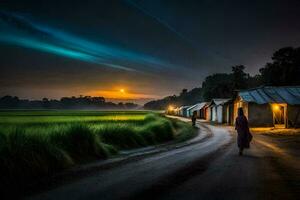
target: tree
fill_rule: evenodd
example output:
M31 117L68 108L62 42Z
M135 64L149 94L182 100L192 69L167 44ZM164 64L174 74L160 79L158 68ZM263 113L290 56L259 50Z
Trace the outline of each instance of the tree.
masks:
M205 101L209 101L213 98L229 98L232 96L234 88L233 89L232 75L230 74L222 73L219 73L215 74L208 76L202 84L203 93L203 97Z
M20 101L18 97L15 97L7 95L8 96L4 96L0 98L0 107L3 108L17 108L19 105Z
M233 80L232 78L233 84L233 88L236 89L244 89L248 87L247 82L247 81L249 78L249 74L248 74L244 72L245 68L245 66L243 65L235 65L237 66L232 66L232 74Z
M50 109L48 108L57 109L71 109L69 108L75 109L90 108L95 109L95 108L99 109L104 108L120 108L118 109L130 108L130 109L138 107L138 105L133 103L127 103L125 104L121 103L117 104L110 102L106 102L104 97L100 97L82 96L82 95L78 97L72 96L74 97L64 97L60 99L62 100L50 100L50 101L46 98L41 99L43 100L34 100L20 99L17 97L8 96L0 97L0 108L9 109L23 108L24 109Z
M232 73L228 74L224 73L218 73L208 76L202 84L202 88L197 88L187 91L187 89L183 89L179 96L170 96L160 100L152 101L146 104L145 107L153 109L165 109L169 104L173 104L177 106L186 105L190 105L204 100L209 101L213 98L234 98L237 90L257 87L264 84L265 85L281 86L288 85L300 85L300 48L287 47L278 50L273 54L271 63L267 63L264 68L259 69L260 74L252 76L244 72L246 66L240 65L232 66Z
M50 108L51 105L48 99L49 98L43 98L42 100L42 104L44 108Z
M185 96L187 94L188 90L186 89L182 89L182 93L181 91L180 96Z
M273 54L272 59L273 62L269 63L266 64L264 68L262 68L259 70L261 74L263 83L267 85L279 86L290 85L300 85L300 81L299 77L300 71L300 48L286 47L280 49Z
M263 84L262 80L262 76L258 74L254 75L256 76L249 76L247 80L247 88L254 88L262 85Z
M162 99L158 100L154 100L149 102L144 105L144 108L149 109L153 109L162 110L166 109L169 105L172 105L178 107L184 105L192 105L199 102L203 101L202 94L202 88L195 88L189 91L187 89L183 89L179 96L174 95L172 96L168 96Z

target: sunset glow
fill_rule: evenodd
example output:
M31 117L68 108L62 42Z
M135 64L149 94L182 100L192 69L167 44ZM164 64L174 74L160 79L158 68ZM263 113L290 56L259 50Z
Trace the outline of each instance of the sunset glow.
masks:
M157 96L148 94L139 93L128 90L128 91L122 88L123 89L106 90L102 90L92 91L88 93L88 95L93 96L102 96L106 98L113 99L140 99L147 98L151 99L158 98Z

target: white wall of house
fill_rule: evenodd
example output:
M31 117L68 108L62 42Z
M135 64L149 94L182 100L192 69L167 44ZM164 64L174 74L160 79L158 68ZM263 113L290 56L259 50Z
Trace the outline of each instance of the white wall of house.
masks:
M216 108L217 112L216 110L217 118L217 122L219 123L223 123L223 106L222 105L218 105Z
M181 116L183 115L183 114L182 110L183 112L182 108L180 108L178 113L180 117Z
M213 106L211 110L212 110L212 114L211 112L212 116L212 121L215 121L213 122L217 121L217 107L215 106Z

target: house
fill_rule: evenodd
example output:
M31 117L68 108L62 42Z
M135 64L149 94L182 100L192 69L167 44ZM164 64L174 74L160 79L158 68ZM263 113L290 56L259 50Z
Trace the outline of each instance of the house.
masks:
M189 108L188 109L188 114L190 118L192 116L194 111L198 112L197 113L197 117L201 119L205 119L205 115L206 116L203 108L204 108L206 104L207 106L207 102L200 102L202 103L198 103L194 105Z
M176 114L177 116L181 116L182 114L181 115L182 110L181 112L181 107L178 107L176 110Z
M182 116L182 107L184 106L182 106L178 108L178 116Z
M249 125L253 127L279 127L283 128L288 127L295 127L300 125L300 86L293 86L289 87L263 87L240 91L238 93L237 97L234 102L234 109L233 116L235 120L238 108L241 107L243 108L245 115L248 119Z
M211 121L211 110L210 103L212 102L207 102L205 106L200 110L200 113L202 113L202 116L199 117L202 119L204 119L208 121Z
M195 105L193 105L188 108L187 109L187 117L192 117L193 113L195 110L194 108L198 106L197 105L196 103Z
M209 103L208 107L209 111L209 120L214 122L221 123L226 123L231 124L232 120L232 114L233 110L232 101L231 99L214 99Z
M174 115L179 115L179 107L176 107L174 110Z
M179 115L185 117L187 117L188 116L187 111L187 109L191 106L181 106L179 109Z
M203 102L198 106L197 115L200 119L207 119L207 108L208 108L207 106L209 102Z

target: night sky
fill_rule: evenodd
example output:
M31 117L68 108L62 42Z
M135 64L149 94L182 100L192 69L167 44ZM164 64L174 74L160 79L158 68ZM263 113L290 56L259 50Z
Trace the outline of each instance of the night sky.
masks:
M206 76L217 72L230 72L232 65L244 64L250 74L256 74L261 67L270 60L272 53L279 48L287 46L300 46L300 0L141 0L71 1L53 0L49 1L37 0L0 0L0 95L16 95L22 98L39 99L43 97L54 98L59 98L63 96L81 95L104 96L108 98L125 99L132 99L136 102L144 102L150 99L178 93L181 89L199 87Z

